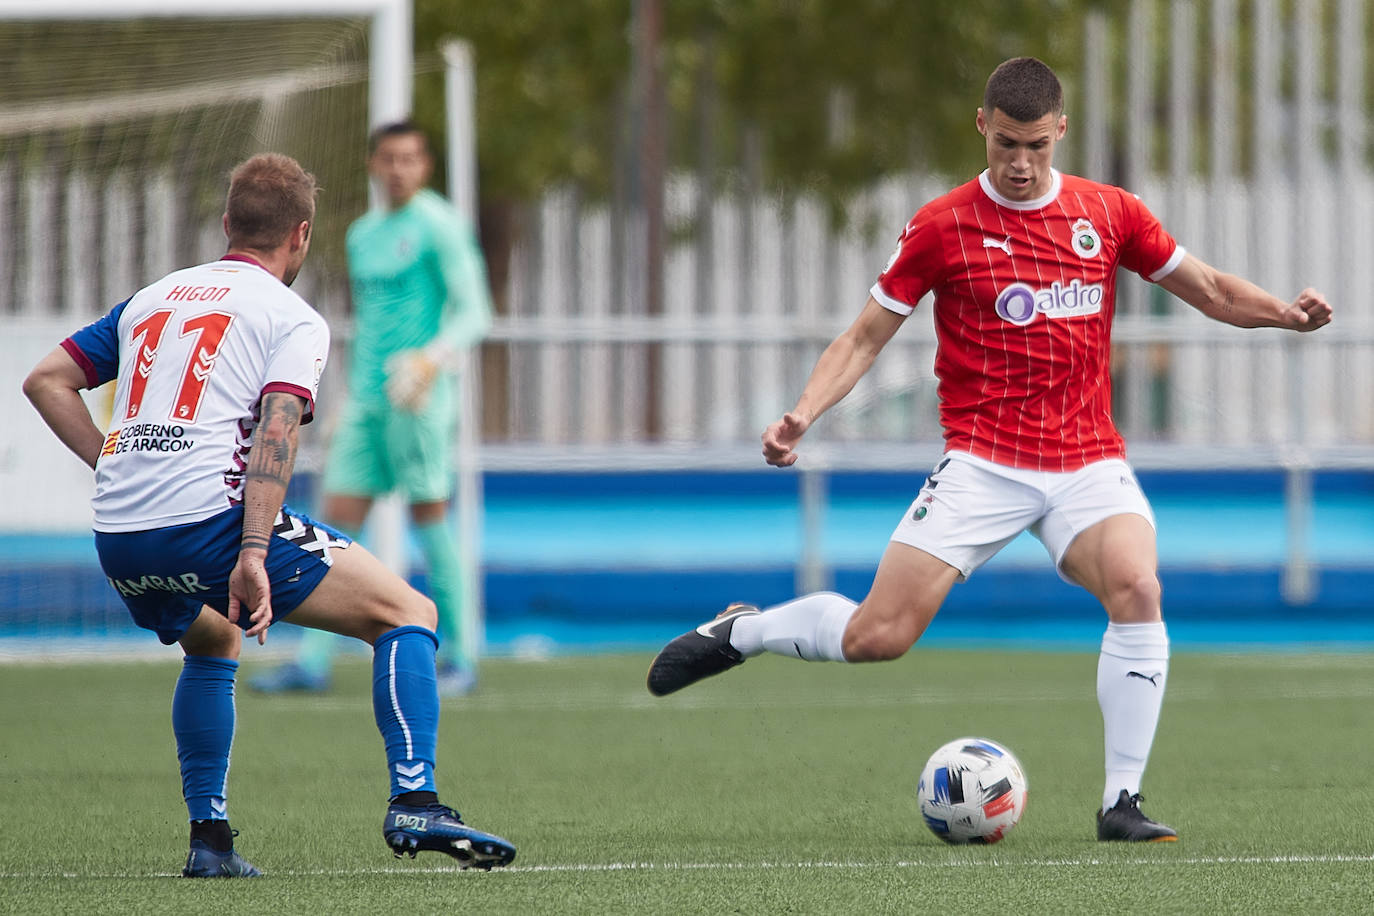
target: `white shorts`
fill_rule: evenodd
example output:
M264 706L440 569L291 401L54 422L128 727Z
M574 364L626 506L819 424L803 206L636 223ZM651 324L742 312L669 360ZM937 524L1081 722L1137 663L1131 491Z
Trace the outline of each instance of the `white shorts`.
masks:
M1045 545L1057 569L1077 534L1108 517L1121 514L1138 514L1155 527L1153 512L1129 465L1122 459L1103 459L1071 472L1034 471L1003 466L964 452L949 452L935 467L892 535L891 540L916 547L955 567L965 579L1026 529Z

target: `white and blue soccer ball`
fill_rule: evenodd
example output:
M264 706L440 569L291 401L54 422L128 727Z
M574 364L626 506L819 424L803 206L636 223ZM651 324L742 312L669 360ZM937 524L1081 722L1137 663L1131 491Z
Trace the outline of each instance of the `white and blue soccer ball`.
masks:
M918 790L920 812L927 826L941 839L952 844L991 844L1002 840L1022 818L1026 805L1028 783L1020 763L1006 747L986 738L966 737L944 744L931 755L921 775Z

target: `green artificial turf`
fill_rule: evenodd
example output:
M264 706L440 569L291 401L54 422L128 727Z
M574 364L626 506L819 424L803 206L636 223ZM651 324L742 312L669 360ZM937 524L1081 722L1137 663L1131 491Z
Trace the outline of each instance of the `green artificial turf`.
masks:
M267 873L258 881L188 881L178 877L188 838L169 720L178 662L18 663L0 667L0 913L530 913L1356 913L1374 910L1374 655L1177 653L1144 793L1144 811L1180 830L1178 844L1129 845L1096 843L1092 815L1101 793L1101 724L1094 693L1096 654L916 650L899 662L873 666L811 665L766 656L667 699L652 699L642 685L647 655L582 656L538 662L489 661L476 695L444 702L438 773L441 795L476 826L504 835L520 848L515 865L501 872L457 872L437 853L395 861L380 837L387 785L381 742L372 721L369 669L361 659L342 661L329 695L264 697L240 690L229 805L239 851ZM992 847L947 847L925 829L915 807L915 785L926 756L940 744L965 734L995 738L1019 755L1031 784L1027 815L1005 841ZM268 665L246 648L241 680Z

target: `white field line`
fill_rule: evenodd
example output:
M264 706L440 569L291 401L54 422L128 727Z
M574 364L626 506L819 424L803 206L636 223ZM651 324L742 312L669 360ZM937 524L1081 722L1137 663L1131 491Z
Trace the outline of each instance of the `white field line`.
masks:
M776 691L745 691L731 695L699 691L661 700L636 690L560 695L492 691L469 697L442 699L443 715L460 717L551 714L646 713L668 716L746 710L754 712L785 712L800 710L917 710L957 705L998 706L1042 705L1056 703L1096 704L1092 680L1085 680L1082 687L1035 691L915 689L897 694L890 690L861 694L796 696ZM238 695L240 713L256 718L295 714L372 716L371 695L361 688L356 694L286 695L263 699L241 686ZM1351 681L1342 684L1294 685L1246 693L1241 700L1274 703L1300 703L1374 700L1374 677L1365 682ZM1167 706L1232 703L1239 697L1221 688L1169 686L1165 699ZM82 701L85 706L105 707L116 711L122 708L121 699L88 697Z
M739 710L916 708L960 704L1038 704L1061 702L1096 702L1092 681L1086 679L1082 687L1047 690L936 690L915 688L909 692L894 693L890 689L864 694L794 696L783 692L744 690L730 696L712 693L685 694L662 700L634 691L563 695L503 693L497 691L443 701L446 712L466 714L506 714L516 712L543 712L660 711L664 713ZM1365 682L1349 681L1339 684L1287 685L1273 689L1248 692L1242 698L1247 701L1295 702L1374 699L1374 676ZM371 708L371 696L279 696L255 710L329 712L368 712ZM1218 688L1169 685L1165 698L1167 704L1232 702L1238 698L1219 684Z
M1265 856L1198 856L1175 858L1165 852L1154 858L1139 857L1120 859L1080 857L1018 860L1005 860L994 857L948 861L844 862L840 861L680 863L628 862L598 863L574 863L516 866L493 870L490 874L509 874L721 871L783 870L787 871L837 870L1038 868L1161 867L1200 867L1238 865L1374 864L1374 854L1308 854ZM396 866L332 869L273 869L268 877L289 878L458 873L460 869L450 866ZM29 872L0 872L0 880L68 879L79 880L162 878L180 877L179 872L108 872L90 873L33 871Z

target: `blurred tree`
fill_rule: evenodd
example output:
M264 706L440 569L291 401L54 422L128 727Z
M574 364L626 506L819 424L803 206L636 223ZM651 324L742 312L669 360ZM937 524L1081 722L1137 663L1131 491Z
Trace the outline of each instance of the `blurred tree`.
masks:
M715 63L725 110L723 142L738 142L740 129L759 131L761 178L773 185L822 191L837 202L883 175L916 167L963 175L979 165L982 147L971 125L988 72L1002 59L1032 53L1064 72L1077 61L1075 0L965 0L957 4L912 0L759 0L741 3L703 1L695 4L673 4L678 16L695 6L694 27L715 33L719 52ZM669 28L670 33L685 34L688 28Z
M981 146L971 124L987 73L1002 59L1022 54L1039 55L1068 78L1079 56L1081 12L1091 0L696 0L663 2L664 25L655 56L661 79L668 166L696 171L713 186L745 185L820 193L841 221L851 193L887 174L922 167L964 176L979 167ZM497 290L501 290L518 207L553 185L572 183L591 197L609 197L627 172L636 172L634 132L646 101L633 82L635 0L509 0L500 4L415 0L416 54L431 54L445 38L463 37L475 47L479 160L483 232ZM442 77L430 72L417 79L416 117L437 139L443 136Z
M758 130L764 179L773 185L830 188L841 194L885 173L918 165L960 172L977 140L965 138L987 73L1000 59L1034 53L1063 71L1078 60L1079 12L1093 0L812 0L675 0L665 5L666 21L660 54L672 124L671 160L675 166L694 166L698 147L689 140L700 129L716 135L723 168L739 166L744 132ZM501 4L415 0L416 53L432 52L445 37L467 38L476 48L480 158L484 193L530 200L549 185L573 180L593 194L609 193L616 140L624 126L632 55L632 0L510 0ZM417 116L437 133L442 124L441 84L435 76L417 84ZM712 86L718 100L711 124L697 124L699 93Z

